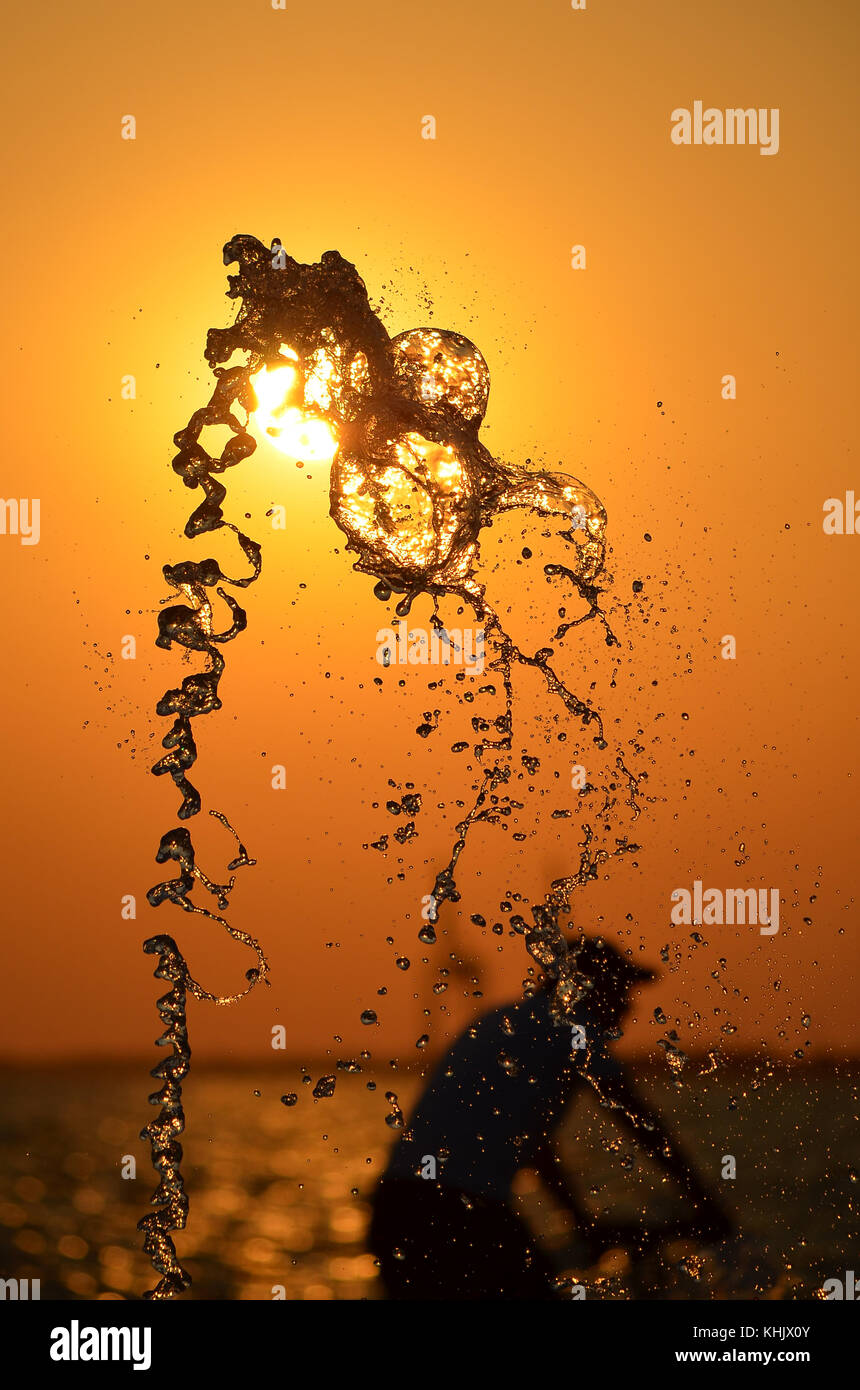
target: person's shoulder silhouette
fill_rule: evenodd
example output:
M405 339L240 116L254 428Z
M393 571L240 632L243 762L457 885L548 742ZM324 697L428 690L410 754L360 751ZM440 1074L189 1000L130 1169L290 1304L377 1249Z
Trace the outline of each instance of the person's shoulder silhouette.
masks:
M576 1082L585 1052L573 1047L573 1025L556 1021L552 1015L550 990L540 988L532 995L490 1011L466 1028L457 1038L430 1077L389 1164L387 1176L417 1176L428 1156L435 1156L443 1181L464 1190L507 1197L517 1169L525 1164L532 1149L557 1122ZM588 1032L588 1010L583 1006L577 1012Z

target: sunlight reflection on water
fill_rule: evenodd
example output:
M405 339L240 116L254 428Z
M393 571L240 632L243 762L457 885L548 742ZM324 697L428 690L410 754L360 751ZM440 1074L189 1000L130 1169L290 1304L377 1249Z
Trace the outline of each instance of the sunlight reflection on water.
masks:
M202 1073L188 1083L193 1123L185 1138L185 1170L192 1197L192 1219L178 1246L194 1278L191 1298L270 1299L278 1286L289 1300L337 1300L381 1297L374 1262L364 1245L370 1195L391 1143L381 1092L365 1090L366 1077L341 1078L335 1097L315 1102L299 1081L299 1104L282 1107L283 1076L236 1071ZM704 1091L676 1093L667 1081L651 1076L646 1085L668 1119L706 1164L728 1150L738 1155L739 1178L728 1198L736 1211L745 1241L727 1265L673 1251L671 1261L632 1269L624 1251L611 1252L591 1272L576 1266L565 1222L526 1174L517 1185L520 1209L565 1266L586 1281L590 1297L812 1297L825 1279L843 1271L857 1247L857 1221L847 1200L857 1141L852 1116L856 1078L829 1072L784 1073L758 1092L748 1108L729 1106L744 1080L728 1069ZM0 1145L0 1245L3 1277L40 1278L42 1298L138 1298L151 1277L134 1228L142 1196L156 1185L138 1134L141 1125L139 1069L118 1069L106 1074L13 1071L8 1075ZM587 1173L586 1181L622 1220L634 1216L633 1192L618 1153L601 1146L616 1133L594 1112L575 1107L566 1124L565 1146L572 1172ZM96 1146L82 1152L88 1112L99 1115ZM418 1081L398 1076L398 1091L407 1114ZM125 1153L137 1156L137 1180L123 1181L119 1170ZM648 1188L647 1200L658 1214L667 1194Z

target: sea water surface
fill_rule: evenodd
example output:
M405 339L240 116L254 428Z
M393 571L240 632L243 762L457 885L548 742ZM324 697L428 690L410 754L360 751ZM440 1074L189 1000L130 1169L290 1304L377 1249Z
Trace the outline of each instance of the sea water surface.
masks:
M860 1249L857 1101L860 1067L764 1067L727 1065L677 1088L665 1072L637 1069L637 1080L736 1214L741 1235L723 1254L679 1243L644 1261L616 1249L589 1267L564 1216L527 1173L519 1183L517 1205L568 1276L584 1284L589 1298L815 1298L825 1280L856 1266ZM191 1122L183 1140L191 1210L188 1228L177 1235L177 1250L194 1278L187 1298L207 1299L351 1300L383 1297L373 1257L365 1245L371 1193L396 1135L386 1124L386 1091L394 1090L407 1116L420 1079L391 1070L338 1076L334 1094L314 1101L312 1088L328 1068L321 1063L305 1084L298 1069L201 1071L188 1080ZM42 1299L137 1298L154 1283L135 1225L156 1184L139 1131L147 1119L145 1067L7 1070L0 1142L0 1277L39 1278ZM680 1210L667 1184L659 1185L617 1129L586 1097L576 1102L565 1118L562 1148L586 1201L609 1209L613 1221L632 1220L643 1206L659 1218ZM720 1163L724 1154L736 1156L737 1178L720 1182ZM126 1156L136 1159L136 1177L122 1177ZM299 1100L289 1107L280 1098L293 1091Z

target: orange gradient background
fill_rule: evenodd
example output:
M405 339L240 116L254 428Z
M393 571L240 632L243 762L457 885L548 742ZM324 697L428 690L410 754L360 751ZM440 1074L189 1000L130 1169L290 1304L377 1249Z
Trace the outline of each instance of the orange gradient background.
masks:
M591 486L609 509L609 605L622 645L613 661L592 627L571 635L560 669L603 710L612 737L639 738L650 803L633 831L641 849L578 895L576 922L605 929L652 964L669 943L670 967L640 998L623 1046L659 1055L653 1009L662 1006L684 1047L833 1057L856 1051L857 575L860 538L822 533L822 502L860 488L849 411L856 393L856 9L840 3L604 4L393 3L271 7L266 3L90 4L19 12L2 93L11 148L5 228L3 496L41 498L40 545L0 536L3 602L3 1053L15 1061L152 1055L157 992L140 939L170 931L207 988L232 990L251 961L209 922L145 904L160 835L176 823L176 789L148 775L167 724L154 716L155 700L194 666L153 646L163 563L216 553L230 572L235 554L216 541L186 542L181 529L197 500L171 471L172 437L212 389L202 354L207 328L232 321L220 248L233 233L249 232L309 263L333 247L356 264L391 334L430 322L473 338L489 362L492 384L484 441L498 458L564 468ZM506 887L532 896L578 860L577 819L549 822L521 847L502 829L479 827L461 863L462 903L444 910L436 955L416 943L421 908L473 789L470 759L447 751L468 732L469 710L426 691L433 669L381 674L374 652L387 616L328 516L327 469L299 468L266 446L228 476L225 514L263 542L263 577L246 595L249 630L227 649L222 712L196 722L199 759L191 780L231 819L258 865L238 878L231 920L263 939L273 980L229 1012L191 1003L190 1032L196 1060L271 1059L271 1026L283 1022L291 1055L412 1056L436 967L450 950L474 956L486 1001L516 993L529 961L521 941L479 932L469 915L494 911ZM745 927L706 928L704 946L669 922L669 893L700 878L710 887L779 887L783 901L777 937ZM780 108L780 152L672 145L669 113L699 98L707 105ZM485 536L515 631L539 646L519 518ZM362 845L397 827L384 808L390 778L425 792L415 843L385 856ZM204 868L217 879L232 849L204 815L189 824ZM523 678L521 717L537 748L550 716L544 690ZM475 1008L454 985L431 1031L434 1048ZM435 704L445 725L425 743L413 730ZM289 528L273 532L264 512L286 505ZM570 731L563 767L588 759ZM571 270L570 248L585 244L588 270ZM724 374L737 376L737 401L720 399ZM271 790L274 763L288 767L287 790ZM720 659L722 635L736 636L737 660ZM123 115L136 116L137 140L119 138ZM124 634L136 636L137 660L119 658ZM121 919L120 900L136 894L137 920ZM120 399L123 375L136 376L137 399ZM437 118L436 141L420 138L425 114ZM378 1009L380 1029L359 1025L366 1007Z

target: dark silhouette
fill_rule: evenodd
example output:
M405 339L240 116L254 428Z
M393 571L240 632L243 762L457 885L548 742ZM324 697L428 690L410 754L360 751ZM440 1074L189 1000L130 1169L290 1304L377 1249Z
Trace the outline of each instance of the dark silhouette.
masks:
M658 1117L634 1090L623 1064L607 1050L637 984L655 978L602 939L583 937L575 948L577 968L591 985L563 1027L552 1016L554 980L545 978L530 995L485 1015L464 1031L438 1065L394 1151L376 1190L369 1240L390 1299L546 1299L556 1297L556 1270L511 1206L512 1183L519 1168L532 1169L575 1218L578 1233L592 1259L615 1245L637 1250L676 1234L717 1241L731 1233L727 1217ZM675 1180L691 1205L691 1218L655 1229L611 1227L596 1221L582 1206L552 1142L570 1096L589 1082L622 1128Z

